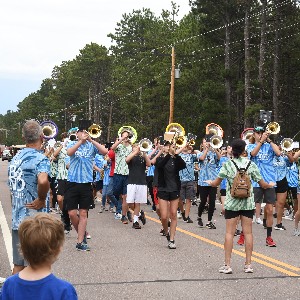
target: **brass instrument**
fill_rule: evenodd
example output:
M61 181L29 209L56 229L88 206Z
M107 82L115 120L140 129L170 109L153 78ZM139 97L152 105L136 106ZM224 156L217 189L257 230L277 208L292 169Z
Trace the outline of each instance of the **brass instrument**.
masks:
M193 146L195 145L195 141L197 137L197 136L191 133L188 133L187 138L187 143L192 146Z
M131 144L134 144L137 138L137 133L135 129L131 126L122 126L118 131L118 135L120 139L122 134L125 131L129 133L128 138Z
M254 128L246 128L241 134L241 139L245 141L247 145L248 143L249 145L249 140L254 133Z
M289 138L285 138L281 141L280 145L283 151L284 150L286 152L288 152L292 150L293 148L293 139Z
M175 140L175 145L180 148L182 148L186 146L187 144L187 140L186 136L182 136L184 135L175 137L174 142Z
M88 133L90 136L90 137L95 139L96 138L100 137L102 132L100 125L92 124L88 129Z
M210 123L206 125L206 133L207 135L210 134L218 136L223 137L224 133L223 129L222 128L222 127L215 123Z
M143 152L149 152L152 148L152 143L149 139L145 138L143 138L139 143L140 151Z
M56 124L52 121L45 121L40 124L42 128L43 134L43 138L49 140L55 138L58 133L58 128Z
M213 135L210 139L210 146L214 149L218 149L222 146L223 142L223 141L222 137L217 135Z
M280 131L280 125L276 122L270 122L266 127L266 132L270 134L278 134Z
M172 143L178 139L178 138L183 136L185 135L185 131L183 127L183 126L178 123L171 123L166 127L166 131L164 135L164 140L169 141ZM181 143L180 141L179 143Z
M56 149L63 145L62 142L58 141L56 142L55 143L53 147L54 148Z

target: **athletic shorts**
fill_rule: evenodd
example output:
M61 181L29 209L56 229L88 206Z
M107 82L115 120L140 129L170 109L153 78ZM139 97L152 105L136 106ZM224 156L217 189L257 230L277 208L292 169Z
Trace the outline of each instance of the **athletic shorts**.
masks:
M195 191L194 182L192 181L185 181L181 182L180 198L184 201L184 200L189 199L189 200L194 199L195 195Z
M297 187L288 187L288 191L291 191L292 197L293 199L297 199Z
M64 196L67 184L67 180L57 180L58 184L57 195L59 195Z
M220 195L222 196L226 196L226 189L220 189Z
M123 195L127 195L127 187L128 175L126 175L114 174L114 178L113 185L114 183L113 189L114 195L118 195L116 196Z
M156 205L160 204L159 203L158 196L157 197L158 189L155 185L153 188L154 203Z
M287 192L288 188L288 183L286 177L285 177L281 180L276 182L275 192L278 193L283 193Z
M140 185L132 184L128 184L127 187L127 193L126 202L129 203L147 203L147 185Z
M12 239L13 257L13 263L14 265L23 266L28 266L28 264L25 260L23 256L21 255L20 250L20 243L18 234L18 230L12 230Z
M67 182L64 201L65 201L66 206L66 210L74 210L79 208L80 209L87 209L91 208L94 204L93 197L92 184L90 183L81 183Z
M100 180L95 182L94 181L93 186L96 190L97 191L99 191L103 189L103 180Z
M158 198L163 200L170 201L175 200L179 198L179 194L180 194L178 191L172 192L158 191L157 196Z
M230 219L235 218L239 216L242 216L252 219L254 214L254 210L241 210L237 211L227 210L225 208L225 219Z
M274 204L276 200L276 197L275 188L272 188L264 189L260 187L254 187L253 190L254 195L254 199L255 203L261 203L263 202L269 204Z

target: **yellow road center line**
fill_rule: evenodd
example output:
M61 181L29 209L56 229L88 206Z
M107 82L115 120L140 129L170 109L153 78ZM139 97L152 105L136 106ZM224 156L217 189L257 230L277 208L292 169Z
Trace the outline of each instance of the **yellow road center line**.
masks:
M274 265L253 256L252 257L252 261L254 261L277 271L290 276L300 276L299 274L298 274ZM195 238L212 245L218 247L222 249L225 247L221 244L201 236L186 230L177 227L177 231L181 232ZM300 270L299 268L286 264L275 259L273 259L267 256L260 254L256 252L252 252L257 256L262 258L267 259L272 262L286 267L296 271ZM244 257L247 256L243 252L233 249L232 252L240 256ZM147 214L147 219L148 219L157 223L161 224L160 220L150 217Z

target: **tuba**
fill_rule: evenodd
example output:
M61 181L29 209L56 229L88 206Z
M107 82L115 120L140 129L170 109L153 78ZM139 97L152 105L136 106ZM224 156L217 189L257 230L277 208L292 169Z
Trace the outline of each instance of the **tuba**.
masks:
M125 131L129 133L128 137L131 144L134 144L137 138L137 133L135 129L131 126L122 126L118 131L118 135L120 139L122 134Z
M223 142L222 137L217 135L213 135L210 139L210 146L215 149L219 149L222 146Z
M52 121L48 120L50 121L44 121L40 124L42 128L43 134L43 138L48 140L52 139L56 137L58 133L58 128L56 124Z
M209 135L211 134L214 135L218 136L223 137L224 132L222 128L222 127L215 123L210 123L206 125L206 134Z
M100 125L92 124L88 129L88 133L90 136L90 137L95 139L96 138L100 137L102 132Z
M292 150L293 148L293 139L289 138L285 138L281 141L280 145L283 151L284 150L286 152L288 152Z
M152 143L149 139L145 138L143 138L139 143L140 151L143 152L149 152L152 148Z
M278 134L280 131L280 125L276 122L270 122L266 127L266 132L270 134Z
M254 133L254 128L246 128L241 134L241 139L245 141L247 145L248 143L249 145L249 140Z

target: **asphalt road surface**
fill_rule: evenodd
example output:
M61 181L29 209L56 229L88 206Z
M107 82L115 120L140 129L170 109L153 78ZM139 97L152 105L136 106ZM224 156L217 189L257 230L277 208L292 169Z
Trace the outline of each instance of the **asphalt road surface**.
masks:
M300 237L292 237L293 221L283 220L286 231L273 231L273 238L277 244L277 248L270 248L265 245L266 232L261 225L253 224L254 238L253 266L254 274L243 273L244 256L244 248L236 244L237 238L235 236L232 260L233 274L219 274L218 269L222 266L224 259L223 247L225 228L225 219L219 215L221 205L217 205L214 218L217 229L198 228L197 223L197 207L193 205L191 213L192 225L179 220L175 239L177 250L168 250L166 238L159 234L161 227L156 213L151 212L151 206L144 206L147 216L147 224L140 230L133 229L131 224L125 225L119 220L115 220L113 213L108 212L98 213L101 203L97 203L96 208L90 211L88 222L88 230L92 237L88 243L91 248L91 252L80 252L75 249L76 241L76 233L74 229L67 236L63 251L53 267L53 271L55 275L72 283L76 288L79 298L88 300L99 299L215 299L295 299L299 297L300 287ZM7 171L8 161L0 162L0 277L8 277L11 272L11 247L10 243L11 209L9 190L7 186ZM203 215L203 221L207 222L207 215Z

